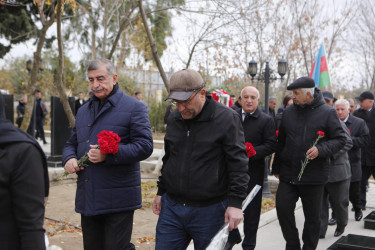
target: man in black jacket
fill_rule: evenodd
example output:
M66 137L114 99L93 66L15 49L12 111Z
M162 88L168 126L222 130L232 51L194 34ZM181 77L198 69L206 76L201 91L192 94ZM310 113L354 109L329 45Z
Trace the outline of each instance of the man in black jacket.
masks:
M153 204L153 212L159 216L156 231L156 250L175 249L186 249L193 238L195 249L206 249L211 239L227 221L231 230L237 227L243 217L241 206L246 194L249 177L247 173L248 158L246 154L244 135L240 117L235 111L215 101L210 97L206 97L203 80L199 73L193 70L187 69L176 72L172 75L170 81L170 93L167 99L175 101L177 109L169 115L167 130L165 137L165 155L163 159L163 165L158 183L158 191Z
M10 121L5 119L4 110L4 105L1 93L0 94L0 212L0 249L14 250L25 249L36 249L40 250L45 249L44 231L43 227L45 207L44 204L49 191L49 182L46 158L39 144L30 136L14 126Z
M361 192L362 210L366 210L366 185L368 184L368 180L371 175L375 176L375 118L374 99L374 95L369 91L365 91L358 97L360 108L354 112L354 116L358 117L364 120L369 130L370 137L370 141L368 146L362 147L361 152L362 150L361 157L362 171Z
M44 128L44 124L46 116L48 113L47 107L42 98L42 94L40 90L39 91L38 89L34 91L35 98L34 109L33 111L31 120L27 131L30 135L34 135L34 131L32 130L36 130L35 137L36 138L40 137L45 145L47 142L45 138Z
M253 146L256 152L255 156L251 157L248 164L250 179L248 186L248 193L257 185L263 186L265 162L265 157L273 153L276 145L276 133L275 124L273 118L260 110L258 107L260 96L259 92L255 87L248 86L241 90L241 101L242 109L237 109L238 114L242 117L242 123L244 130L245 142L250 142ZM244 233L245 237L242 244L243 250L251 250L255 248L256 244L256 239L261 210L262 195L262 191L261 189L249 205L244 212ZM225 249L231 249L234 242L234 234L239 235L238 230L233 230L230 234L228 243Z
M85 104L86 103L83 97L83 93L81 92L80 91L77 95L77 99L78 98L75 102L75 116L77 113L79 108Z
M328 180L329 162L329 158L343 147L345 143L345 134L335 111L333 108L325 104L319 89L314 89L315 83L313 79L306 77L300 77L286 88L293 91L292 97L294 104L284 110L282 120L280 126L277 146L273 168L273 172L280 180L276 197L276 208L279 221L286 243L286 250L301 249L298 231L296 227L294 211L297 200L301 197L305 219L302 239L304 243L303 250L316 249L319 239L320 217L323 189ZM324 135L315 146L312 146L318 137L318 132ZM301 162L305 162L306 156L309 161L302 172Z
M354 116L350 114L350 104L347 100L343 100L339 99L335 104L336 111L340 120L344 122L348 128L353 142L353 146L348 152L351 169L351 179L349 191L349 199L353 206L355 213L355 220L359 221L363 218L362 208L362 204L360 196L360 186L362 177L361 160L361 148L367 146L369 142L369 131L367 126L365 122L361 119Z

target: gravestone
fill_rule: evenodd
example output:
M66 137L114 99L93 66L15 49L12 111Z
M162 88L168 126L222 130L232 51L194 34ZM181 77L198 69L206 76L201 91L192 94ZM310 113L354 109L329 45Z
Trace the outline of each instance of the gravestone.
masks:
M4 101L5 115L6 119L10 120L14 125L14 100L13 95L3 94L2 94Z
M62 167L62 153L64 146L66 142L70 137L72 129L69 126L69 122L59 98L51 95L51 154L48 158L47 163L48 161L48 167ZM69 103L72 110L74 110L74 101L75 101L74 97L69 97Z

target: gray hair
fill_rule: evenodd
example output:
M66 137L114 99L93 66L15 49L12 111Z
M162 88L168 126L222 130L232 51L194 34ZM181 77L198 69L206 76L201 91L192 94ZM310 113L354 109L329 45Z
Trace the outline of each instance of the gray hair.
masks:
M350 98L346 100L350 103L351 102L353 102L355 104L356 103L354 99L352 98Z
M249 86L245 87L241 90L240 97L242 96L244 89L250 87L254 89L256 91L258 99L260 99L260 93L258 89L252 86Z
M277 101L277 98L275 96L271 96L271 98L270 96L268 102Z
M102 64L106 65L106 69L108 74L111 76L112 76L118 73L116 73L116 69L114 65L110 60L103 58L98 58L100 59L96 59L89 62L87 69L87 71L95 70L99 69Z
M335 105L335 108L337 105L341 105L344 104L346 109L349 110L350 105L348 101L345 99L340 99L336 101L334 105Z
M307 93L310 93L312 97L314 94L314 89L316 88L301 88L302 93L305 95L307 95Z

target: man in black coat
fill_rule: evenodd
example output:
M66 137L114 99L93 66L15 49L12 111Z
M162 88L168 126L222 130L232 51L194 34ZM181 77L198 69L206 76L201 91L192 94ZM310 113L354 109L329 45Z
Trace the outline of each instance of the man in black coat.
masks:
M360 108L354 112L354 116L358 117L364 120L369 130L370 137L370 141L368 146L362 147L361 160L362 169L361 192L362 210L366 210L366 187L369 178L372 174L375 178L375 118L374 99L374 95L369 91L365 91L358 97Z
M46 158L38 143L30 136L14 126L10 121L5 119L2 95L0 93L0 222L0 249L14 250L25 249L36 249L40 250L45 249L44 231L43 227L45 207L44 208L45 197L48 197L49 184Z
M75 116L77 113L79 108L85 104L86 103L83 97L83 93L81 92L80 91L77 95L78 98L75 102Z
M20 128L23 120L23 117L25 113L25 106L27 103L27 95L24 95L19 101L19 103L17 107L17 117L16 122L19 128Z
M362 204L360 196L360 186L362 177L361 160L361 148L367 146L369 142L369 131L367 126L365 122L361 119L354 116L350 114L350 104L347 100L343 100L339 99L335 104L336 111L340 120L344 122L348 128L353 142L353 146L348 152L351 169L351 181L349 191L349 199L353 206L355 213L355 220L359 221L363 218L362 209Z
M158 191L153 203L153 212L159 216L156 231L156 250L177 249L186 249L192 239L196 249L206 249L214 235L218 232L225 222L229 222L229 230L236 228L243 218L242 203L246 196L248 178L248 158L246 154L244 135L240 117L235 111L215 101L211 96L207 96L204 87L204 82L200 74L194 70L186 69L174 73L170 79L170 92L167 98L175 102L176 108L168 117L167 130L164 140L165 152L161 173L158 183Z
M263 186L265 162L265 157L273 153L276 145L276 133L275 124L273 118L260 110L258 107L260 96L259 92L255 87L248 86L241 90L241 103L242 109L237 109L238 114L242 117L242 123L244 130L245 142L250 142L253 146L256 152L255 156L251 157L248 164L250 179L248 186L248 193L257 185ZM262 188L249 205L244 212L244 233L245 237L242 244L243 249L248 250L254 249L256 245L256 236L261 212ZM229 243L235 243L233 239L235 238L234 234L239 234L235 231L230 233L229 242L225 249L231 249Z
M273 167L273 172L280 180L276 197L276 208L279 221L286 243L286 250L301 249L301 245L298 232L295 221L294 209L299 198L301 198L305 219L302 239L304 243L303 249L316 249L319 240L320 218L320 212L324 185L328 182L329 162L329 158L343 147L345 143L345 134L335 111L333 107L326 105L319 89L314 89L315 83L313 79L306 77L300 77L286 88L293 91L292 97L294 104L284 110L282 119L279 130L277 147ZM319 138L318 133L324 132L324 137L319 139L316 145L312 144ZM305 162L306 156L309 161L303 171L301 162Z

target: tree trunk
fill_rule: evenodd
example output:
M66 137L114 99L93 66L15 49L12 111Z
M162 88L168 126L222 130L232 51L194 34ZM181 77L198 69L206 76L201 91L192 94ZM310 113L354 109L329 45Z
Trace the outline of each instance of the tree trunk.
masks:
M53 10L50 20L46 22L42 22L42 29L40 30L37 44L37 48L35 52L34 52L32 69L30 73L30 78L28 84L29 93L27 95L29 102L26 104L24 117L22 122L21 129L25 131L27 130L30 123L33 109L35 100L34 96L35 86L37 79L37 75L40 67L41 57L41 53L45 40L47 31L54 22L55 17L55 13ZM44 16L43 9L39 7L39 14L41 15L41 19L44 20Z
M117 47L118 42L120 39L121 35L130 22L130 16L133 12L134 10L133 5L131 0L127 5L126 7L124 21L123 19L119 29L119 30L113 43L112 46L111 50L107 58L107 59L111 60L114 53Z
M96 58L96 39L94 22L92 14L92 9L91 0L89 2L90 8L89 17L90 21L91 33L91 60L97 59Z
M157 50L156 45L151 32L148 26L147 20L146 17L142 4L142 0L138 0L140 12L143 22L147 35L150 45L154 59L159 70L159 72L163 80L165 86L169 94L169 82L165 73L158 54Z
M74 126L75 122L75 118L69 104L68 97L66 94L65 83L63 80L64 64L63 42L63 38L61 32L61 18L62 12L61 14L62 1L65 1L63 0L58 0L57 11L57 16L56 20L57 26L57 39L58 43L59 61L59 67L57 68L56 75L56 81L57 85L56 85L60 99L60 101L62 104L65 112L69 121L69 124L71 128Z
M106 58L106 47L107 43L108 27L108 22L109 24L108 17L109 8L108 4L108 0L104 0L104 14L102 23L104 24L103 38L102 47L102 58Z

